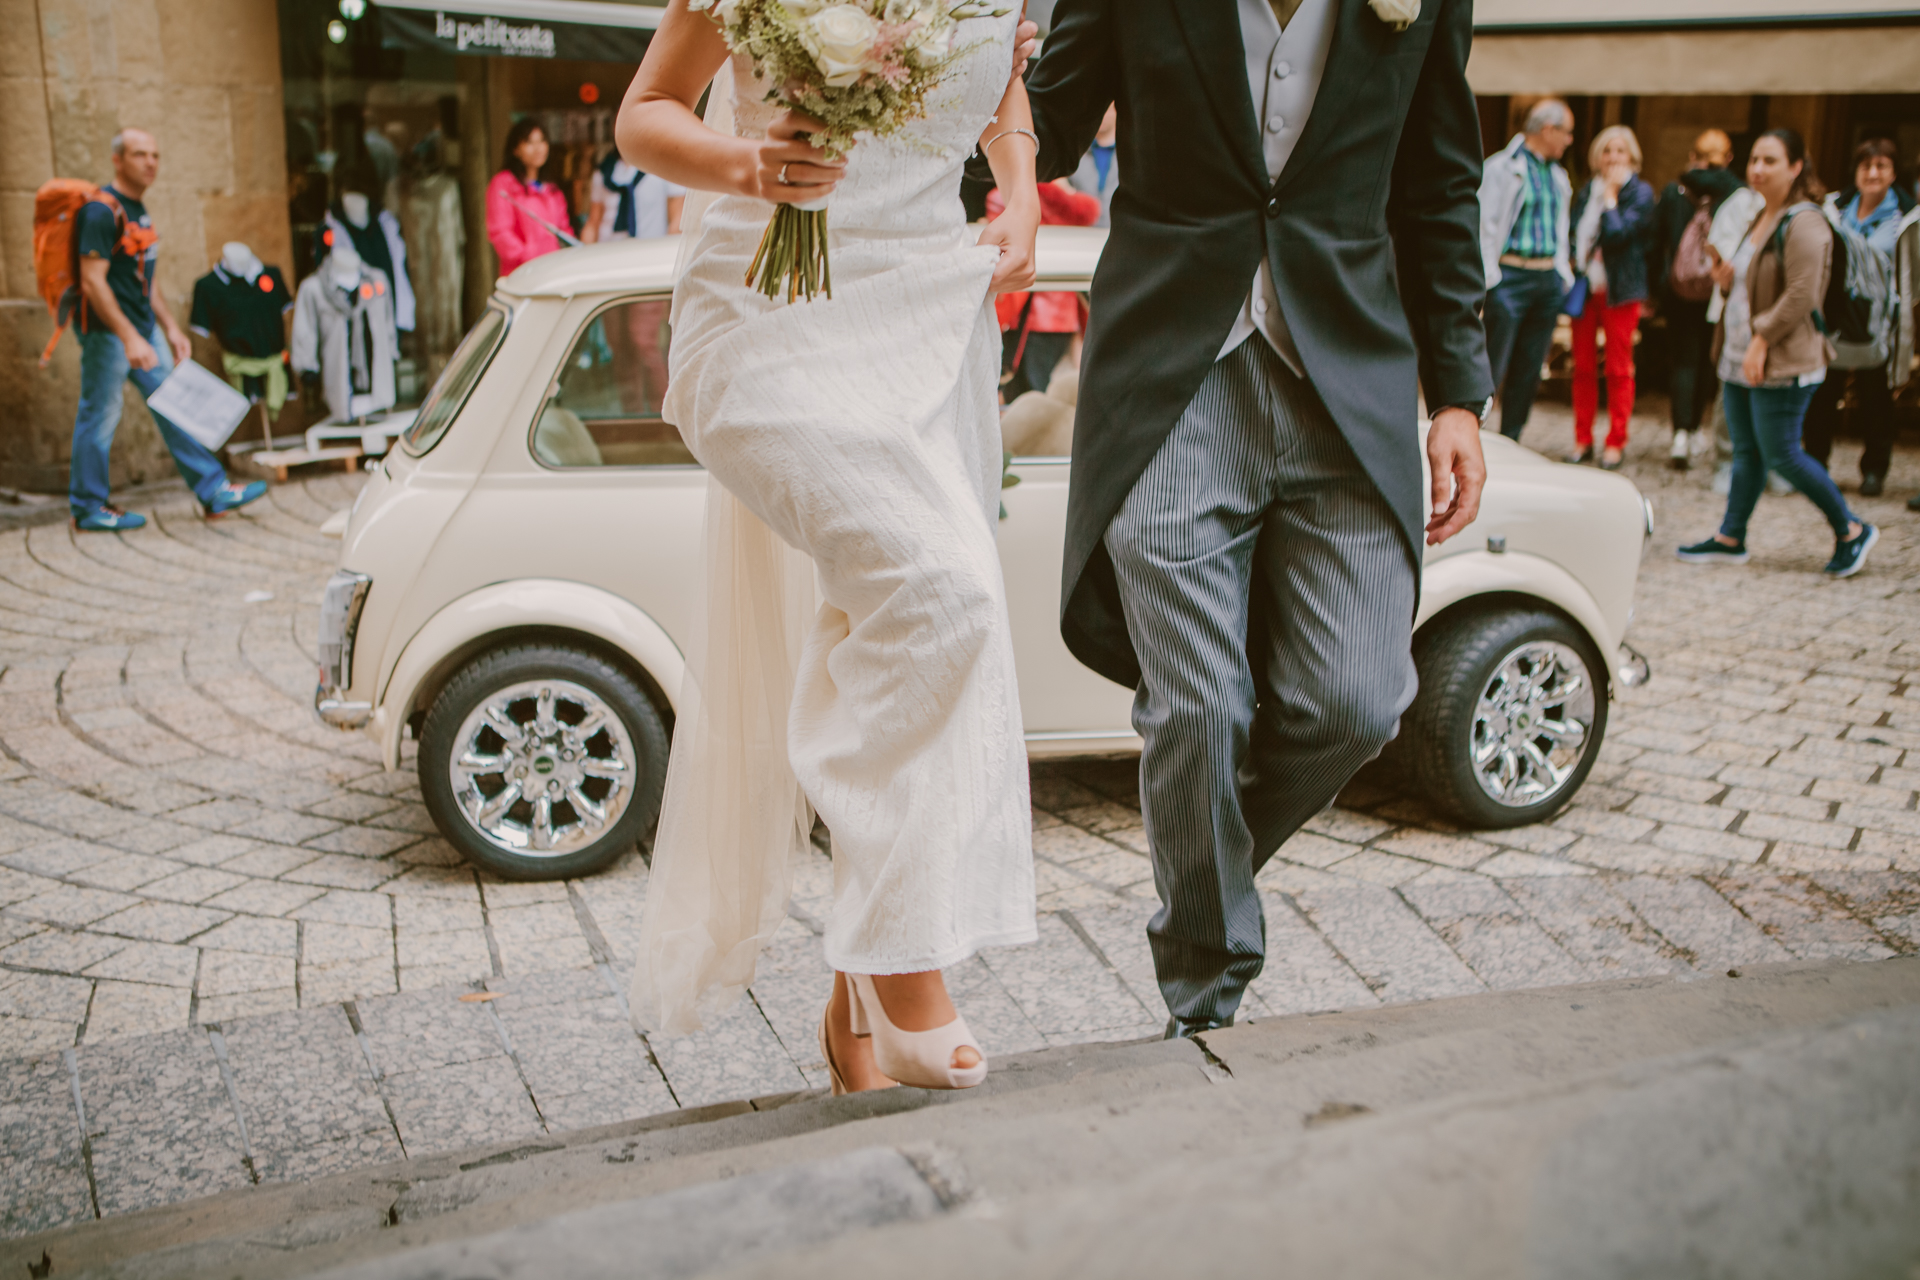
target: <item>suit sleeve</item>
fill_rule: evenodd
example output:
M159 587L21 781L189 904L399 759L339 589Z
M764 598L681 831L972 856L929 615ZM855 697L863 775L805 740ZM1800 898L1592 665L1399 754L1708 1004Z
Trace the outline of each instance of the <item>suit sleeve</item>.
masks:
M1108 104L1119 98L1118 66L1110 20L1111 0L1060 0L1052 15L1052 25L1036 64L1028 73L1028 95L1039 145L1035 176L1041 183L1072 174L1091 144ZM984 158L977 154L968 162L968 175L991 185L993 180Z
M1480 239L1481 134L1476 102L1464 72L1472 38L1472 0L1446 0L1425 59L1394 163L1387 218L1394 238L1401 294L1420 355L1421 377L1429 408L1483 403L1493 392L1480 309L1487 288Z

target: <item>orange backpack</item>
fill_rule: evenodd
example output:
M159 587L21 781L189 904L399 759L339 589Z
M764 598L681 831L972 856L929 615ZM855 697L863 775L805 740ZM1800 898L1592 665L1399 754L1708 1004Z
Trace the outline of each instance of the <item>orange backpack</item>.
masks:
M61 336L77 311L84 317L86 302L79 285L77 232L79 216L88 203L101 202L113 210L118 234L116 248L134 258L137 276L144 286L145 252L158 240L156 231L131 224L114 193L81 179L53 179L36 192L33 225L34 258L37 289L55 321L54 333L39 360L40 367L47 367Z

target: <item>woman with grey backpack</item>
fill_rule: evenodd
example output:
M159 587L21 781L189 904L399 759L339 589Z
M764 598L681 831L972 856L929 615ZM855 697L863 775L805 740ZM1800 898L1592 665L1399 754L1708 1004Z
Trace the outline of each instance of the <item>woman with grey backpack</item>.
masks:
M1804 142L1798 132L1780 127L1761 134L1751 146L1746 183L1765 203L1731 259L1716 269L1716 280L1729 296L1714 341L1734 459L1727 509L1719 533L1676 551L1685 562L1743 564L1750 558L1746 543L1747 526L1771 470L1784 477L1820 509L1834 531L1836 546L1824 572L1838 578L1860 572L1879 532L1851 512L1827 473L1801 447L1805 410L1825 376L1832 352L1821 313L1832 273L1835 234L1816 203L1820 185L1807 166Z

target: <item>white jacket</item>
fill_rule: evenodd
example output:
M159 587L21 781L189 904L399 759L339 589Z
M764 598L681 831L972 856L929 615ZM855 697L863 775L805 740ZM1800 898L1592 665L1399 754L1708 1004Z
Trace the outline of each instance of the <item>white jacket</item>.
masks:
M348 421L389 408L396 403L395 365L398 355L392 292L386 274L364 262L353 288L343 289L333 282L329 263L324 259L316 271L301 282L296 297L289 360L296 373L318 373L333 420ZM356 364L361 375L361 389L355 390Z
M1708 243L1719 255L1722 262L1731 262L1765 203L1764 198L1750 188L1741 187L1729 195L1715 214L1709 230ZM1725 294L1716 286L1707 311L1707 323L1718 323L1726 302Z
M1501 152L1485 160L1479 195L1483 259L1488 290L1500 282L1502 275L1499 259L1518 219L1521 195L1525 187L1527 159L1522 155L1524 135L1516 135ZM1572 193L1571 182L1564 167L1556 163L1549 166L1559 198L1554 257L1555 267L1565 288L1571 289L1574 281L1569 252L1569 217Z
M416 320L416 305L407 262L407 250L400 222L393 211L382 209L376 217L394 267L391 283L393 290L393 307L397 329L404 332L414 331ZM323 227L339 238L351 242L347 230L329 210L323 217Z

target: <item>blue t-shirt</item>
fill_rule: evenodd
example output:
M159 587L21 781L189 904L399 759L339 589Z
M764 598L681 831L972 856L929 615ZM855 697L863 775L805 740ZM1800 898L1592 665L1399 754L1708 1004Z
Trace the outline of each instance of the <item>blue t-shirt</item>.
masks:
M1107 183L1115 150L1114 146L1095 143L1090 152L1093 157L1100 187L1104 190Z
M158 247L146 249L144 267L119 248L120 234L113 208L96 200L86 205L79 215L77 231L78 251L82 257L106 258L109 262L107 282L120 308L135 329L144 334L152 328L154 321L151 296ZM143 204L109 187L125 214L129 226L152 227L151 218Z

